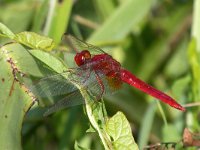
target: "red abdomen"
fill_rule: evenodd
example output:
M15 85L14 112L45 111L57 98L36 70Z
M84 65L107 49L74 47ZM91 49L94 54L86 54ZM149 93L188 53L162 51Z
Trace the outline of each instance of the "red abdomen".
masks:
M135 87L144 92L162 101L168 104L173 107L182 111L186 111L184 110L186 109L179 104L172 98L166 94L160 91L149 85L143 81L138 78L128 71L123 69L121 69L121 78L123 82L125 82L130 85Z

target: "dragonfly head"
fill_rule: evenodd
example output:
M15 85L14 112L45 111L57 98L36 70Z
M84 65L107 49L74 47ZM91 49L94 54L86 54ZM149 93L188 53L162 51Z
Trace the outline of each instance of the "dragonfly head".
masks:
M89 51L88 50L85 50L81 51L82 52L76 54L74 58L75 61L78 66L84 65L87 61L91 59L91 55Z

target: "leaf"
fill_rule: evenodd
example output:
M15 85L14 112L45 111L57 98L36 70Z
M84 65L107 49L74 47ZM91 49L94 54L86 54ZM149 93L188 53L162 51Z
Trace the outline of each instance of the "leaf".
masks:
M61 73L67 69L65 64L60 60L54 56L49 53L39 50L35 50L37 49L33 50L28 51L39 61L43 63L43 65L45 65L49 67L49 69L51 69L56 72L59 73Z
M89 129L87 129L86 133L92 133L96 132L94 128L91 126L90 125Z
M192 72L192 85L193 99L194 101L198 101L200 97L200 68L199 70L200 66L200 51L199 53L197 49L196 50L197 46L196 48L197 45L196 40L194 37L189 44L188 51L189 61L191 66Z
M180 78L173 83L172 90L173 95L179 100L180 100L180 103L183 103L183 99L185 98L184 95L185 97L187 93L187 89L191 86L189 84L191 81L191 76L189 75L185 75L187 76L182 76L184 77Z
M180 127L178 128L172 124L167 124L169 125L165 125L163 128L163 132L162 130L163 134L163 139L162 137L163 141L164 142L175 141L173 142L179 141L181 137L179 136L181 136L179 132L180 131L176 129L182 129Z
M107 19L101 27L93 33L89 40L90 43L93 43L99 41L117 41L121 40L131 31L133 27L137 26L144 17L146 16L150 9L152 5L154 0L147 0L149 1L143 0L126 0L123 4L118 7L112 15L108 18Z
M0 48L0 61L1 65L0 70L0 104L1 102L0 109L0 118L1 116L0 125L0 149L17 149L17 150L21 149L21 132L23 120L25 116L25 115L32 105L34 100L32 98L26 87L17 80L16 79L19 74L19 67L16 62L16 61L10 54L6 49L4 46Z
M192 32L192 37L194 37L196 39L197 45L196 47L198 52L200 52L200 27L199 29L200 22L200 18L199 20L200 16L200 1L196 0L195 2L194 0L194 8L193 17Z
M3 36L8 37L12 39L15 37L15 34L3 24L1 22L0 25L0 35Z
M43 0L45 1L40 1L42 2L36 5L38 5L35 13L33 23L32 28L31 30L38 33L39 32L41 32L41 30L43 27L43 25L46 20L46 15L48 11L49 7L48 2L49 4L49 0Z
M106 150L111 149L112 149L112 144L106 133L107 132L103 130L103 128L106 124L107 115L104 108L105 108L105 106L103 100L100 102L95 102L94 97L90 96L86 91L81 91L81 93L83 96L86 102L85 109L86 109L86 113L90 122L90 123L92 126L96 131L98 133L102 143L103 143L103 145Z
M12 1L14 2L5 4L1 3L0 8L0 20L5 24L9 27L8 28L14 32L20 32L25 30L30 29L30 28L35 11L34 9L36 8L37 2L33 1Z
M73 0L64 0L60 1L56 1L55 4L56 2L55 6L49 7L55 10L52 10L52 15L47 16L51 19L47 21L46 27L46 31L45 31L48 36L53 38L56 44L58 44L60 42L61 38L65 31L67 27L70 16L73 3ZM50 1L50 5L52 5L53 1Z
M49 51L53 49L55 45L54 41L50 38L43 36L40 35L33 32L29 32L25 31L26 32L21 32L17 34L12 33L12 31L9 31L11 30L7 28L4 24L0 23L0 35L7 37L14 40L31 48L36 49L40 49L44 50Z
M33 32L23 32L16 34L14 38L14 40L27 46L34 49L40 49L44 50L49 51L53 49L55 45L54 41L50 38L43 36L40 35Z
M98 14L100 14L100 17L105 20L107 17L108 19L108 16L112 14L115 9L114 1L110 0L112 1L102 0L96 0L95 2L94 0L94 5Z
M19 66L20 71L24 73L25 74L34 75L32 76L42 77L43 75L43 73L42 73L40 68L37 65L37 64L34 59L26 49L21 45L17 43L10 43L12 44L7 44L7 45L3 47L7 52L9 56L13 58L13 60L15 60L16 61L18 66Z
M75 142L74 149L77 150L90 150L87 148L85 148L81 146L80 145L76 140Z
M153 73L160 69L161 66L163 68L162 64L164 64L164 62L168 62L169 58L169 51L174 51L177 49L170 49L169 44L165 44L171 42L171 39L175 33L179 32L180 28L184 22L184 20L185 16L189 13L190 7L187 5L182 6L184 7L180 7L175 10L177 11L168 16L163 18L164 17L160 17L163 19L158 23L162 23L165 28L164 29L166 33L164 37L162 38L156 39L156 42L150 47L146 47L148 48L146 52L145 52L142 60L139 66L137 75L144 80L148 81L150 77L151 78ZM181 36L180 38L184 37L185 36Z
M133 150L137 150L138 148L137 144L135 142L133 137L132 136L132 132L129 124L128 121L122 112L118 112L118 113L114 115L111 119L109 119L106 125L106 130L108 135L111 137L113 146L115 150L119 149L120 150L129 150L127 149Z

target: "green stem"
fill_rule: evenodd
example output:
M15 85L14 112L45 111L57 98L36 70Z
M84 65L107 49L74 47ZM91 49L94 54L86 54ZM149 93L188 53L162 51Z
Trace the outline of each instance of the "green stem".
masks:
M56 2L56 0L51 0L49 4L50 7L49 8L47 19L44 29L44 35L48 35L51 25L54 13Z

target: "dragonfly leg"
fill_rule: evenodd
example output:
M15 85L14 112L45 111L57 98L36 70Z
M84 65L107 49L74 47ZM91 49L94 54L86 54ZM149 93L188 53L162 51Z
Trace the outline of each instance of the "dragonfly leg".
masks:
M91 74L91 71L89 71L87 75L86 76L86 77L83 81L84 84L89 78Z
M76 68L67 68L69 69L64 72L68 72L72 74L72 75L77 73L75 71ZM79 84L81 82L75 79L77 78L74 77L70 79L72 83L73 82ZM78 75L80 75L79 73Z
M72 74L75 73L73 69L74 68L70 68L66 71L69 72ZM71 82L78 83L79 83L78 80L74 79L71 79Z
M96 97L98 101L99 100L101 99L105 89L104 86L103 82L102 81L97 73L95 73L96 78L101 88L101 93Z
M83 85L89 78L91 74L91 73L90 69L89 71L87 70L86 69L87 73L84 78L82 82ZM69 68L67 71L73 74L75 74L75 70L74 72L75 69L73 68ZM81 76L82 76L83 73L82 72L78 72L78 75ZM78 83L78 80L77 82L74 78L72 81Z

